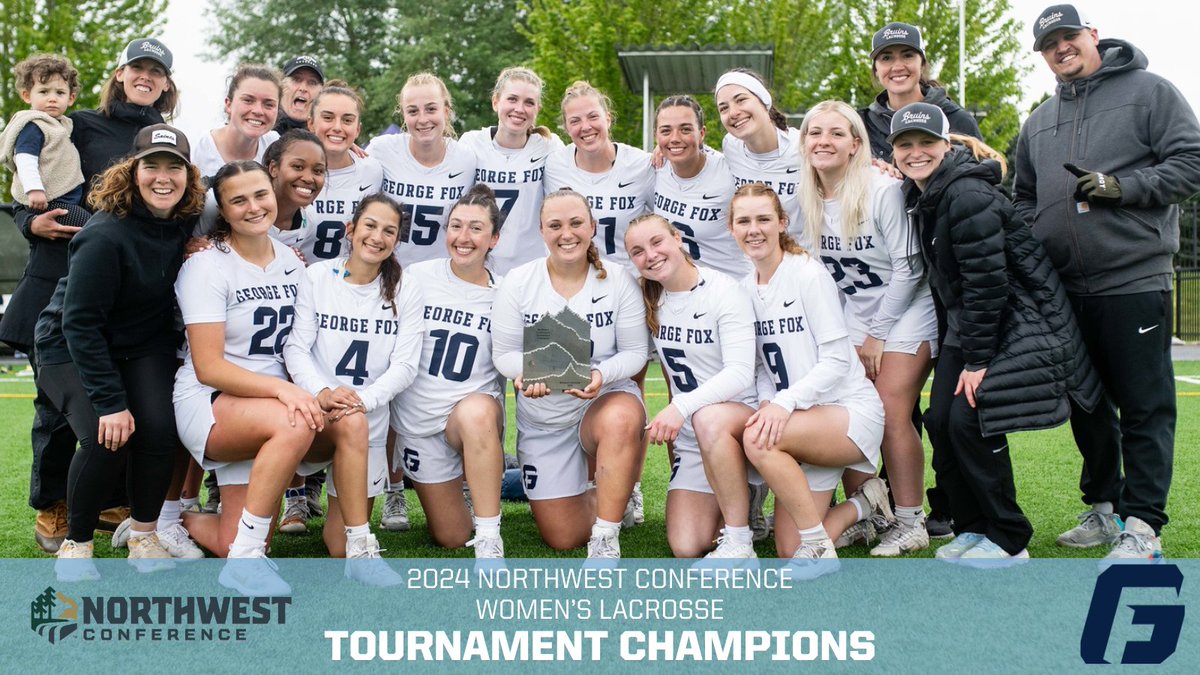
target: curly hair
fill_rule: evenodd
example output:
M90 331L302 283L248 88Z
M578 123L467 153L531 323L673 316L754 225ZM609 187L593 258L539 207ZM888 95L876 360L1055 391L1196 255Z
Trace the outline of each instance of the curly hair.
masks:
M142 159L126 158L111 166L95 179L92 189L88 196L88 201L93 210L109 212L121 218L127 217L131 212L134 205L144 203L137 185L136 171ZM173 210L172 217L177 218L189 217L199 215L204 208L206 189L199 170L194 164L187 163L187 181L183 195Z
M71 96L77 96L80 90L79 73L68 58L57 54L47 53L33 55L23 60L14 66L13 72L17 89L21 91L31 91L36 83L46 83L51 77L58 76L62 77L67 84Z

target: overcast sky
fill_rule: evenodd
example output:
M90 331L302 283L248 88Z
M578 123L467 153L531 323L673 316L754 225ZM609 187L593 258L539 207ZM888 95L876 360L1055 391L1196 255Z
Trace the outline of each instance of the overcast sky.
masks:
M1192 22L1185 16L1193 16L1194 6L1181 0L1143 0L1131 3L1127 0L1088 0L1077 3L1098 29L1101 37L1114 37L1127 40L1145 52L1149 58L1149 69L1167 78L1180 88L1195 109L1200 103L1200 77L1189 71L1194 53L1189 45ZM199 55L207 49L206 38L215 28L203 15L204 3L171 0L168 11L168 24L162 39L175 53L175 78L182 92L182 113L174 122L193 138L224 123L222 109L225 79L234 65L203 61ZM1034 67L1023 83L1026 104L1054 89L1054 79L1042 58L1031 50L1032 36L1029 25L1050 2L1046 0L1010 0L1015 18L1025 26L1021 33L1024 59ZM951 88L951 96L957 98L956 83L947 83ZM971 86L967 80L967 97L970 102Z

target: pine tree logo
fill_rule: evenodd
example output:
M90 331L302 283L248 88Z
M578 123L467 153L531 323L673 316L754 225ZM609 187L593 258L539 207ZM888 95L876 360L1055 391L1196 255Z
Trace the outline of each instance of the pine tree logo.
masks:
M31 602L30 609L31 629L46 638L52 644L56 644L78 630L78 602L49 586Z

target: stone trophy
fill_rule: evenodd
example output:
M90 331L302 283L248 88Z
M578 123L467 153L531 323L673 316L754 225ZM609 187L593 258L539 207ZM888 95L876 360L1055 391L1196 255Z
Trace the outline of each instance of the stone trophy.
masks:
M543 383L552 391L581 390L591 383L590 358L591 354L590 323L565 306L557 315L547 313L535 323L524 328L523 349L524 354L522 379L524 384Z

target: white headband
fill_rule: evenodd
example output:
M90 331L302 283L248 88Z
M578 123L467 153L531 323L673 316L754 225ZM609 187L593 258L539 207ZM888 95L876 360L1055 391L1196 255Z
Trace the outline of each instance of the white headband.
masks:
M770 109L772 105L772 97L763 84L756 78L748 73L737 71L725 72L719 79L714 89L714 96L723 87L727 85L738 85L743 87L760 99L764 106Z

